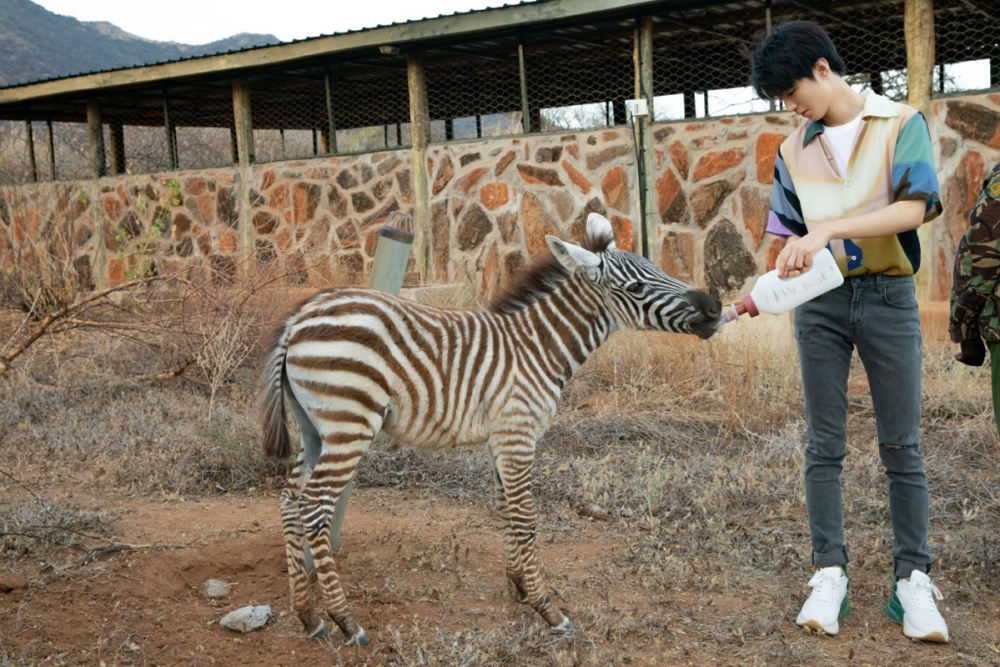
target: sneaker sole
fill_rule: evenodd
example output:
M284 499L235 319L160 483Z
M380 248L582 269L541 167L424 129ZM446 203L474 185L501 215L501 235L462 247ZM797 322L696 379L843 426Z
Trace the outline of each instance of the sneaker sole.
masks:
M834 636L839 633L839 623L837 622L829 629L825 627L818 621L811 619L799 624L803 629L830 636ZM848 616L851 610L848 597L845 596L838 614L838 621Z
M907 638L923 641L939 643L948 643L948 638L941 633L936 631L922 636L916 635L904 622L904 613L901 605L895 592L894 592L886 605L885 612L888 618L894 622L903 625L903 633Z
M936 631L924 636L916 636L912 634L908 634L904 629L904 635L911 639L928 642L939 643L948 643L948 639L939 632Z

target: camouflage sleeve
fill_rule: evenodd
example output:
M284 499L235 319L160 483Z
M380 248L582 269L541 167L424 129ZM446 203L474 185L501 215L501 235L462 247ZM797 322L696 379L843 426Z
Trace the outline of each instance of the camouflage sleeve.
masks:
M970 214L970 226L960 242L955 257L949 330L953 342L975 339L981 336L979 321L983 308L992 294L1000 277L1000 169L994 168L980 195L976 205Z

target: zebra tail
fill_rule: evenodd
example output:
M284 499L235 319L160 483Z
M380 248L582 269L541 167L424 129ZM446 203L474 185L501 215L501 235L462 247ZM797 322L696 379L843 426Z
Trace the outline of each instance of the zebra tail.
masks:
M285 372L285 357L287 349L283 340L279 340L268 359L265 369L265 387L262 399L262 417L263 451L267 457L280 460L288 457L291 452L291 443L287 425L283 392L287 379Z

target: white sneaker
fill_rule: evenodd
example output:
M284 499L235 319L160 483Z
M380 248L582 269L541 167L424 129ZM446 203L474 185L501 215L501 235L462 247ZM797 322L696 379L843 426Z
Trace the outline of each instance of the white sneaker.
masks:
M949 639L947 625L937 608L934 598L943 599L942 594L925 573L914 569L908 580L900 579L893 584L893 593L886 607L886 614L892 620L903 625L903 634L908 637L925 641L947 643Z
M808 584L813 590L810 596L803 605L796 621L796 625L829 635L836 635L839 631L839 619L846 617L851 612L847 596L849 585L847 577L841 565L818 569Z

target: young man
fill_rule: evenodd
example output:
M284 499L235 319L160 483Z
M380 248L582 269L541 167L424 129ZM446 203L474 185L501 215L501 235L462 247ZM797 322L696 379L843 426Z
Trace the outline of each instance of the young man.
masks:
M990 349L992 398L996 424L1000 429L1000 298L995 291L1000 274L1000 180L1000 160L985 178L977 202L969 216L970 226L961 240L955 257L949 329L952 341L961 345L959 353L954 356L958 361L973 366L981 366L985 360L984 338Z
M751 83L762 99L779 100L806 120L780 147L776 162L768 232L788 238L776 261L783 277L804 271L817 251L829 246L845 277L844 285L796 308L794 318L808 425L804 477L815 573L808 585L813 589L796 620L800 626L833 635L849 609L840 474L847 446L847 383L854 348L866 369L876 417L879 455L888 477L895 582L885 611L912 638L946 643L949 631L933 600L942 596L928 576L933 559L927 545L929 516L927 482L920 450L921 338L913 275L919 267L920 251L916 229L942 211L926 120L916 110L872 93L862 97L844 81L845 67L828 35L813 22L799 21L782 24L758 43L752 59Z

